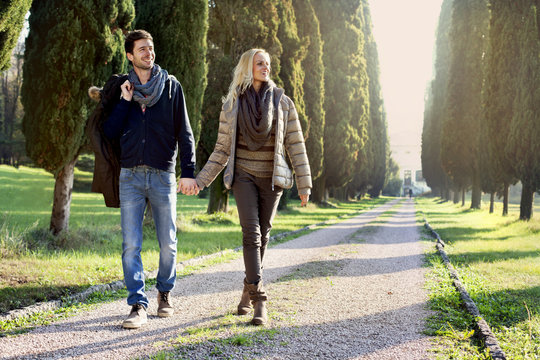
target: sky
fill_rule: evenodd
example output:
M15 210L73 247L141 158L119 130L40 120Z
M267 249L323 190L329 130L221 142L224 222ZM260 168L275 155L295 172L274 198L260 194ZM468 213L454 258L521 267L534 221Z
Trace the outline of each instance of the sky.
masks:
M382 91L387 115L388 130L393 159L398 163L402 174L404 170L421 170L421 140L424 105L424 98L427 86L432 78L436 27L440 11L442 0L369 0L374 34L378 49L380 66Z

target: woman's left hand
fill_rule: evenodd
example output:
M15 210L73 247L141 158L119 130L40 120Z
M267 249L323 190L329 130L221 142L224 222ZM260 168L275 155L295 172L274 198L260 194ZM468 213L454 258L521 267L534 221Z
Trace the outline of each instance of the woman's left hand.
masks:
M305 207L307 204L309 200L309 194L301 194L303 195L299 195L299 196L301 200L301 207Z

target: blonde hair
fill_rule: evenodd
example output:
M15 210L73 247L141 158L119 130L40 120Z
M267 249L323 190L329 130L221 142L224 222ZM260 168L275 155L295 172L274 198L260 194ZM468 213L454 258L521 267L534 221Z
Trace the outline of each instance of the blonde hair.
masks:
M222 100L224 104L228 104L230 110L238 97L238 96L244 92L253 82L253 62L254 56L258 53L263 53L267 58L270 64L270 56L268 52L263 49L253 48L243 53L239 61L234 70L233 79L229 87L228 93ZM270 85L275 86L275 84L272 80L268 80Z

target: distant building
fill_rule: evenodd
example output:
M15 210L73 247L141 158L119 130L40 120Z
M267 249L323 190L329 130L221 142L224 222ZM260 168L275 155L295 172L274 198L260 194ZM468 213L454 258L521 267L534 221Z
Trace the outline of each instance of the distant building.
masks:
M402 192L403 196L409 196L411 189L413 196L419 195L430 191L430 189L427 185L423 176L422 170L417 170L413 173L415 174L414 181L412 177L413 171L411 170L404 170L403 175L403 179L404 179L402 188Z

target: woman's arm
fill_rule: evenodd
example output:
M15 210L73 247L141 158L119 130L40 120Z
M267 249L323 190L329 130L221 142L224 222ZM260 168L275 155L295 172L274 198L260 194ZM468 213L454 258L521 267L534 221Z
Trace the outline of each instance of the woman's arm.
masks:
M214 149L208 160L202 170L196 175L196 181L198 186L201 191L204 187L208 187L225 167L228 163L231 149L231 136L232 132L231 125L227 120L224 111L221 111L217 139Z
M293 167L296 179L296 183L298 191L303 203L302 195L309 195L305 197L305 204L308 201L312 186L311 173L303 135L300 123L296 109L292 100L288 98L289 106L288 118L285 139L285 146Z

